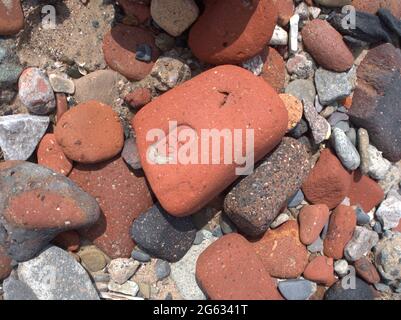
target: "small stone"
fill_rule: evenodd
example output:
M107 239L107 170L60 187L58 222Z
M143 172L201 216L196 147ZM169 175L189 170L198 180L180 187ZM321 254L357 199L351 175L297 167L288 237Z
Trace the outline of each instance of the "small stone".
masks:
M344 249L344 255L348 261L356 261L363 257L367 253L378 243L379 237L377 233L366 228L360 226L356 226L352 239L348 242Z
M0 117L0 146L5 160L26 160L31 156L47 129L50 121L48 117L23 114L19 114L17 115L4 116Z
M354 146L356 147L358 146L357 135L356 130L354 128L350 128L346 133L347 136ZM359 153L361 157L361 163L360 168L362 165L362 154L361 156L360 151L358 148Z
M11 1L7 0L2 0L0 3L0 36L7 36L17 34L24 26L24 15L21 4L20 0L15 0Z
M310 80L298 79L289 83L287 87L285 89L285 93L293 95L301 101L306 101L313 105L315 98L316 94L316 90L313 81Z
M127 281L123 284L119 284L112 281L110 281L110 283L108 285L108 289L111 291L124 294L130 296L136 296L139 290L139 287L137 283L133 281Z
M369 160L369 150L368 152L369 146L369 135L367 131L363 128L359 128L357 133L358 139L358 149L361 159L360 170L364 175L368 174L369 170L370 163Z
M337 128L345 132L346 133L350 130L350 126L349 121L339 121L335 126L335 128Z
M151 259L151 257L146 253L140 250L136 249L132 251L131 258L140 262L143 263L149 262Z
M301 204L304 199L304 195L301 189L299 189L289 201L287 205L288 208L294 208Z
M364 210L362 208L358 207L356 208L357 220L357 225L362 226L366 225L370 222L370 218L368 214L364 212Z
M217 238L219 238L223 236L223 233L220 226L219 225L215 227L212 231L212 235Z
M49 80L51 85L54 92L72 94L74 94L75 90L75 85L73 81L67 77L67 75L50 74L49 76Z
M2 280L9 276L9 275L12 270L12 265L11 267L12 260L8 255L4 247L0 245L0 280Z
M299 123L296 126L289 134L293 137L297 139L303 136L308 130L308 126L307 122L303 119L301 119Z
M361 278L355 277L355 287L351 287L347 286L345 288L342 284L342 281L338 281L326 291L325 296L325 300L374 300L373 290L367 283L360 279Z
M149 62L152 60L152 49L149 45L145 43L146 44L138 44L136 48L136 59L140 61Z
M155 273L158 280L159 281L169 276L171 271L171 269L170 264L166 261L165 261L158 259L155 265Z
M386 198L379 207L376 212L376 216L383 226L384 230L389 230L389 229L397 227L399 222L401 218L401 195L395 190L390 190Z
M56 106L55 96L49 80L46 75L41 69L35 68L29 68L24 70L19 79L18 88L19 99L26 106L30 113L41 115L45 115L50 113L54 111Z
M277 25L276 25L274 30L273 35L269 43L269 45L274 46L284 46L288 44L288 34L286 30L285 30L281 27Z
M330 125L325 118L318 114L313 104L304 100L304 113L305 117L308 122L310 128L311 128L315 144L319 144L324 141L330 138L331 133L331 129Z
M322 230L329 220L330 213L328 207L324 204L319 205L308 205L303 207L300 212L298 217L299 221L300 229L300 239L305 245L309 245L313 243L317 240Z
M110 275L112 280L116 283L120 285L122 285L128 281L135 273L138 269L140 265L138 262L127 258L118 258L111 261L107 268L108 272Z
M339 122L344 121L344 122L349 120L349 118L347 114L342 112L336 111L328 117L328 121L332 127L335 127ZM348 138L348 135L347 136Z
M199 10L194 0L152 0L151 5L151 15L155 22L163 29L171 35L176 37L182 34L197 18L199 14Z
M75 252L76 250L77 252L80 247L80 237L78 233L74 230L69 230L71 231L66 231L59 234L56 237L53 241L53 243L61 248L70 252Z
M301 101L300 101L295 97L288 94L281 94L279 95L285 106L288 112L288 124L287 129L290 130L292 129L298 124L302 117L303 113L303 106Z
M160 57L155 63L150 73L154 80L154 84L157 89L161 91L167 91L190 79L191 77L191 70L189 66L185 63L177 59L170 57Z
M285 62L281 54L275 49L271 47L269 47L262 52L263 70L262 68L261 77L269 84L279 93L284 91L286 80L287 72L286 74Z
M275 220L271 223L270 228L273 229L277 228L278 227L290 219L290 216L289 218L288 214L283 213L279 215L278 215Z
M104 269L105 268L107 264L107 260L104 254L100 250L93 246L87 246L89 247L84 247L77 253L80 258L82 263L86 269L91 272L97 272Z
M296 53L298 50L298 41L299 25L300 17L298 14L294 14L290 19L290 29L289 44L289 48L292 53Z
M99 300L98 295L88 275L83 267L69 254L58 247L52 246L43 251L36 257L28 261L19 264L18 269L18 278L27 285L28 285L39 300Z
M344 259L339 259L341 260L337 260L334 264L334 269L337 274L341 277L343 277L347 275L348 274L349 266L348 261Z
M220 216L220 220L219 221L221 229L221 231L224 233L222 234L227 234L235 232L237 232L237 229L233 222L230 220L226 214L222 213Z
M323 250L323 241L321 237L318 237L313 243L307 246L307 248L311 253L315 253L322 252Z
M313 283L307 280L301 279L295 279L297 280L292 280L280 281L278 284L278 288L280 292L286 300L307 300L313 293Z
M121 155L124 160L132 169L137 170L142 168L141 161L140 163L140 158L136 143L134 138L130 138L125 140L123 150Z
M374 179L379 180L380 180L384 179L387 173L390 170L391 166L391 162L386 159L382 156L382 151L381 153L378 149L371 145L369 145L368 148L367 153L368 151L368 157L367 161L369 165L368 166L368 175Z
M301 79L307 79L311 77L314 73L314 63L312 59L305 53L301 53L299 54L295 54L293 57L289 58L286 64L286 67L289 74L294 75Z
M358 152L355 147L343 131L335 127L332 134L332 141L337 155L341 161L344 166L345 167L350 170L354 170L358 168L360 164L360 157Z
M328 105L332 103L345 98L351 94L355 87L356 77L356 68L353 68L349 71L340 73L327 70L320 68L315 72L315 82L320 102L324 105Z
M365 281L370 284L376 284L380 282L380 276L377 270L374 265L370 262L370 260L365 257L363 257L356 261L355 261L354 265L358 276L362 278Z
M174 47L175 43L175 39L166 33L165 33L162 32L155 36L155 43L158 48L162 51L165 52L170 50Z
M177 218L170 215L159 205L155 205L147 211L139 216L134 222L132 226L131 235L136 244L151 255L167 261L174 262L180 260L190 248L195 238L196 230L190 217Z
M379 184L383 191L383 192L387 194L391 189L398 185L401 181L401 163L399 163L395 165L392 165L390 169L387 173L384 179L379 181Z
M126 103L127 103L132 107L137 110L138 110L144 106L151 101L152 97L151 95L151 91L147 88L137 88L126 96L124 99Z
M311 261L309 263L306 267L304 273L303 271L303 276L307 279L326 286L331 286L336 280L334 276L334 268L333 263L334 265L333 259L323 256L317 256Z
M264 63L260 55L258 55L254 57L247 60L242 63L242 67L250 71L255 75L258 76L262 73L263 69Z

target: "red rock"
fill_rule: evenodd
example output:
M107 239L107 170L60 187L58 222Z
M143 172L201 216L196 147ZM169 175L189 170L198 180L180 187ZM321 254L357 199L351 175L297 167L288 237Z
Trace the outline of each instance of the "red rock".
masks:
M205 10L192 27L189 36L189 46L196 57L205 62L212 64L236 64L246 60L258 54L271 39L277 19L277 10L274 5L272 0L259 0L250 2L248 1L235 0L215 1L206 1Z
M12 270L11 265L12 260L7 254L5 249L1 246L0 247L0 280L7 278L11 271Z
M134 247L134 244L130 236L130 229L133 222L139 215L149 209L153 204L151 193L147 186L145 178L137 173L131 172L121 157L109 161L93 165L78 164L70 174L70 178L84 190L96 198L102 211L101 216L97 223L88 229L80 231L81 235L90 240L100 249L112 258L125 257L129 257Z
M114 27L110 32L105 35L103 42L103 51L105 60L109 67L131 80L139 81L146 77L151 71L153 66L159 55L159 51L155 44L153 36L147 31L138 27L130 26L119 24ZM152 58L150 62L144 62L136 59L136 54L137 46L141 44L146 44L150 46L152 50Z
M384 193L381 187L375 181L368 177L361 174L359 170L353 172L352 177L352 181L351 186L348 197L350 198L351 205L357 205L361 207L365 212L369 212L376 206L380 204L384 199Z
M286 67L285 62L281 55L273 48L269 47L262 55L264 63L263 69L261 75L262 78L267 82L279 93L283 91L285 86L287 72L286 71Z
M344 250L345 246L351 239L356 226L356 214L353 208L348 206L343 205L339 205L333 212L331 215L327 234L324 240L324 254L337 260L342 258L344 254Z
M213 300L281 300L282 298L277 289L273 280L266 271L258 256L253 252L252 247L248 241L239 234L233 233L224 236L209 246L199 257L196 264L196 277L200 286L206 293L209 298Z
M307 199L314 204L326 204L331 210L343 201L344 198L348 195L351 184L351 176L344 168L336 156L332 153L330 149L324 149L321 153L318 161L305 182L302 187L304 193Z
M66 97L67 96L63 93L56 93L56 112L57 110L56 116L56 120L59 121L64 113L68 111L69 107L68 108L68 103Z
M119 0L118 3L120 4L124 11L127 16L131 17L135 17L140 24L144 23L148 20L150 19L150 8L144 4L138 3L132 0Z
M352 4L358 11L362 11L374 14L381 8L385 8L391 11L393 15L399 19L401 18L401 3L397 0L352 0Z
M355 262L354 265L358 276L359 276L364 280L370 284L380 283L380 276L377 270L373 264L365 257L363 257Z
M24 16L21 5L20 0L12 0L10 1L0 1L0 35L3 36L12 35L17 33L24 28Z
M278 11L278 24L283 27L287 26L289 22L291 17L293 16L295 8L293 0L273 0L273 2L276 6Z
M62 150L67 157L72 160L83 163L95 163L104 161L112 158L120 152L124 143L124 139L123 128L117 114L113 111L111 107L102 103L95 101L88 101L88 102L80 104L65 113L58 123L55 129L55 137Z
M40 142L38 147L37 154L38 164L49 168L58 173L68 176L72 169L72 162L66 157L61 148L58 144L56 140L55 135L49 133L44 136Z
M312 244L319 236L324 227L328 221L330 213L328 207L324 204L319 205L308 205L303 207L300 212L298 217L300 226L300 240L306 245Z
M269 229L262 238L255 242L253 244L255 251L262 261L266 269L271 276L279 278L296 278L302 274L308 262L308 252L304 245L299 241L299 234L298 225L295 220L290 220L276 229Z
M79 235L76 231L72 230L68 231L66 231L59 234L53 241L56 245L68 251L73 252L77 252L80 247L80 239Z
M141 163L151 186L162 206L171 214L177 216L189 215L199 210L238 178L235 171L235 163L225 165L223 160L216 164L212 164L210 158L203 162L200 156L206 153L198 138L198 155L192 164L173 163L163 164L157 164L146 157L150 146L155 145L155 141L147 141L148 132L155 128L163 130L168 137L167 142L185 128L190 132L195 132L198 137L202 136L202 131L210 129L229 130L233 136L233 129L242 130L244 137L246 128L254 128L254 153L255 161L259 160L278 144L286 131L288 119L288 114L282 101L270 86L264 81L243 68L226 65L209 70L171 90L154 100L139 111L134 118L132 123L137 136L137 144L141 159ZM169 121L175 121L179 124L184 124L169 134ZM220 160L224 158L224 146L220 151ZM166 139L160 139L158 146L165 145ZM245 154L245 137L242 146L243 154ZM159 158L164 157L159 151Z
M303 274L304 278L310 280L319 284L322 284L329 287L337 281L334 275L334 266L333 258L329 258L324 256L316 256L313 260L309 262Z
M138 109L139 109L144 106L151 101L152 97L151 95L151 91L147 88L137 88L132 92L127 95L124 100L132 107Z
M315 19L306 24L306 25L302 30L303 41L306 51L312 55L319 65L326 69L338 72L342 72L346 71L352 67L354 60L352 53L342 39L342 35L335 30L327 21L319 19Z

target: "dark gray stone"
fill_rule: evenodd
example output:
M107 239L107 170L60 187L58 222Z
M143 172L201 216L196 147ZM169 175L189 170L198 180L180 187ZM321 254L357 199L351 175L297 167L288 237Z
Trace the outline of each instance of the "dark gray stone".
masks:
M359 226L363 226L369 223L370 222L370 218L368 214L364 212L363 208L357 207L356 211L357 219L357 223Z
M124 160L132 169L137 170L142 168L141 161L140 163L140 158L136 143L134 137L133 139L132 137L125 140L124 147L121 155Z
M327 290L325 294L325 300L374 300L373 290L371 286L359 278L357 276L355 279L355 289L349 288L343 288L342 281L338 281Z
M165 261L158 259L155 265L155 272L156 276L159 281L169 276L170 275L171 269L170 264L166 261Z
M136 59L140 61L149 62L152 60L152 48L147 44L138 44L136 48Z
M151 257L146 253L140 250L134 249L131 254L131 257L136 260L140 262L141 262L145 263L150 261L151 259Z

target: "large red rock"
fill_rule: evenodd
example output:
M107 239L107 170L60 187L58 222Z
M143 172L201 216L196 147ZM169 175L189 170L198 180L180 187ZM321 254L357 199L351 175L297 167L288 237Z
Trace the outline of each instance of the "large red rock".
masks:
M324 240L324 254L337 260L342 258L344 254L344 249L346 245L351 239L356 226L356 214L353 208L348 206L343 205L339 205L333 212L331 215L328 230L326 236Z
M7 278L11 271L12 270L11 265L12 260L11 259L7 254L5 249L1 246L0 247L0 280Z
M72 169L72 163L65 155L60 147L57 142L54 134L49 133L44 136L40 142L38 146L37 154L38 164L42 165L49 168L58 173L68 176Z
M293 0L273 0L274 5L275 4L278 11L278 24L283 27L287 26L289 22L291 17L293 16L295 8Z
M124 143L124 137L123 128L118 116L111 107L102 103L95 101L88 101L77 106L67 111L59 121L55 129L55 135L57 142L66 156L70 159L82 163L96 163L111 159L121 151Z
M105 253L112 258L125 257L129 257L134 247L134 244L130 236L130 229L134 220L153 205L152 197L143 174L130 171L121 156L112 160L102 163L91 165L78 164L73 170L70 175L70 179L77 183L81 188L96 198L100 206L102 213L100 219L93 226L79 232L82 236L90 240Z
M303 274L304 278L312 281L329 287L337 281L334 275L334 263L333 258L329 258L324 256L316 256L313 260L309 262Z
M324 149L321 153L318 161L303 185L302 189L307 199L314 204L326 204L330 209L334 208L343 201L343 200L349 193L351 182L351 176L338 159L330 149Z
M352 0L352 4L358 11L362 11L374 14L381 8L385 8L391 11L392 14L399 19L401 18L401 4L399 0Z
M228 137L227 141L233 141L229 136L235 137L234 129L241 132L243 139L237 139L236 145L243 155L247 155L246 148L246 129L254 129L254 157L257 162L278 144L287 130L288 115L282 100L267 83L243 68L226 65L209 70L173 89L148 104L137 113L132 123L137 136L137 144L143 168L151 186L162 206L172 215L183 216L196 212L237 179L235 163L224 164L224 150L231 150L221 143L220 153L215 155L215 165L211 160L212 151L204 148L210 140L204 130L218 129L219 133L224 129ZM187 135L193 134L192 144L188 143L174 147L173 141L176 141L177 134L185 134L180 140L183 144ZM197 148L199 152L193 152L192 163L185 164L183 155L189 147ZM169 145L169 151L177 151L181 158L174 162L174 157L169 159L161 147ZM155 137L147 137L150 133L155 133ZM238 145L238 140L243 140L242 146ZM169 134L169 124L173 126ZM167 138L159 136L162 132ZM202 147L202 140L206 141Z
M384 199L384 193L381 187L375 181L368 177L361 174L359 170L353 172L352 177L352 181L348 197L350 198L351 205L357 205L361 207L365 212L368 212L381 203Z
M20 0L2 0L0 3L0 35L3 36L12 35L18 33L24 26L24 17L21 5Z
M343 40L342 35L333 28L327 21L319 19L315 19L306 24L306 25L302 30L303 41L306 51L312 55L319 65L326 69L338 72L343 72L348 70L353 66L354 59L352 54Z
M220 1L208 0L205 4L205 10L192 27L189 36L189 45L194 55L202 61L212 64L237 64L250 58L261 52L263 48L271 39L277 19L277 10L272 0L257 0L253 1L231 0Z
M319 205L308 205L303 207L300 212L298 216L300 228L300 240L306 245L312 244L319 236L324 227L328 221L330 213L328 207L324 203Z
M103 51L105 60L109 67L123 75L128 79L138 81L143 79L151 72L152 68L160 53L155 44L153 36L147 31L141 28L137 27L118 24L111 31L105 35L103 42ZM150 62L141 61L136 59L137 46L141 44L147 44L152 49L152 56Z
M234 233L224 236L209 246L199 257L196 264L196 277L200 286L211 300L281 300L282 298L278 291L274 282L267 272L259 258L253 251L249 242L239 234Z
M371 284L379 283L381 279L379 274L376 268L368 258L364 257L356 261L355 261L354 265L358 276L360 276L362 279Z
M279 93L283 91L285 86L287 72L285 62L283 58L278 51L273 48L269 47L263 52L262 56L264 64L262 70L261 77L267 82Z
M298 224L294 219L285 223L276 229L269 229L262 238L253 243L254 250L261 259L266 269L271 276L279 278L296 278L302 274L308 262L308 252L305 246L299 241L299 235Z

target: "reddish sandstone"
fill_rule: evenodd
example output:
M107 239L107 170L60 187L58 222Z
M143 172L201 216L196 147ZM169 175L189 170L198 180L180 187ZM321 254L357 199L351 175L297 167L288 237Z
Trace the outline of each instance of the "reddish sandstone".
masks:
M262 55L264 63L263 69L261 75L262 78L267 82L279 93L283 91L285 86L286 78L286 67L285 62L282 56L278 52L278 51L273 48L269 47Z
M401 4L399 0L352 0L352 4L358 11L362 11L374 14L381 8L385 8L391 11L391 12L396 18L400 19L401 17Z
M196 57L205 62L212 64L237 64L250 58L261 52L263 48L271 39L277 19L277 10L272 0L243 1L239 0L227 0L223 1L207 1L205 9L203 13L191 28L189 36L189 46Z
M159 51L155 44L153 36L147 31L138 27L119 24L110 30L111 31L105 35L103 42L103 51L105 60L109 67L131 80L139 81L146 77L151 71L153 66L159 55ZM145 44L149 45L152 51L151 61L147 62L141 61L136 59L137 45Z
M344 168L338 159L330 149L324 149L321 153L318 161L304 184L302 188L307 199L314 204L326 204L330 210L334 208L343 201L343 200L349 193L351 182L351 175Z
M0 1L0 35L3 36L13 35L17 33L24 28L24 16L20 1L21 0L12 0L10 1Z
M124 143L124 139L123 128L117 114L113 111L111 107L102 103L95 101L89 101L76 106L65 113L58 123L55 130L55 135L57 142L66 156L72 160L83 163L95 163L104 161L112 158L120 152Z
M121 6L123 9L125 14L129 17L133 17L141 24L145 22L150 19L151 15L150 14L150 10L149 6L139 3L137 3L132 0L119 0L118 2Z
M216 165L211 162L211 150L208 159L203 159L206 151L200 142L205 130L229 130L233 136L234 129L243 131L242 155L246 155L246 129L254 129L254 153L255 161L259 160L279 143L287 129L288 117L284 104L272 88L264 81L243 68L227 65L209 70L173 89L148 104L137 113L132 123L137 136L137 144L143 168L153 190L164 209L174 216L183 216L192 214L200 209L237 179L235 163L224 165L224 145L220 149L220 159ZM165 164L168 159L159 146L168 144L170 152L178 149L181 155L183 151L182 145L175 149L169 142L185 129L194 137L192 146L197 143L198 154L193 152L192 163L186 164L180 161ZM167 137L159 140L148 141L147 136L151 129L161 129ZM176 121L178 128L169 133L169 121ZM154 150L151 158L147 157L149 150Z
M12 260L7 254L5 249L1 246L0 247L0 280L7 278L11 271L12 270L11 265Z
M134 244L130 236L130 229L133 222L140 214L144 212L153 205L152 197L145 179L142 174L131 172L121 157L112 160L102 163L91 165L78 164L70 174L70 178L85 191L96 198L102 211L101 217L93 226L85 230L80 231L81 235L90 240L99 248L112 258L125 257L129 257L134 247Z
M139 109L144 106L151 101L152 97L151 92L148 88L137 88L126 96L124 99L126 103L127 103L132 107L136 109Z
M353 99L352 96L350 96L346 97L346 98L342 100L342 104L346 109L350 109L352 107L352 103Z
M283 102L288 112L288 117L289 119L287 129L290 130L294 128L300 121L302 117L303 113L303 106L302 102L295 97L289 94L281 94L279 95Z
M348 197L350 198L351 205L357 205L361 207L365 212L369 212L376 206L380 204L384 199L384 193L381 187L375 181L368 177L363 175L359 170L353 172L352 177L352 181Z
M66 250L72 252L77 252L80 246L80 239L79 235L76 231L72 230L69 231L66 231L59 234L57 236L53 241L56 245Z
M333 258L329 258L324 256L317 256L308 264L303 274L304 278L310 280L319 284L322 284L329 287L337 281L334 275L334 266Z
M233 233L224 236L209 246L199 257L196 264L196 277L200 286L211 300L281 300L282 298L278 291L274 282L264 267L257 255L253 252L251 244L239 234Z
M40 142L38 147L37 154L38 164L49 168L58 173L68 176L72 169L72 162L66 157L61 148L58 144L56 140L55 135L49 133L44 136Z
M339 205L333 212L331 215L328 229L326 237L324 240L324 254L337 260L342 258L344 254L344 249L346 245L351 239L356 226L356 214L353 208L348 206L343 205Z
M308 252L304 245L299 241L299 235L298 224L294 219L285 223L276 229L269 229L261 239L253 243L254 249L257 254L261 259L266 269L271 276L279 278L296 278L302 274L308 262Z
M272 0L275 5L278 11L278 24L283 27L287 26L289 22L291 17L293 16L295 8L293 0Z
M371 284L379 283L380 281L380 276L377 270L373 264L365 257L363 257L355 262L354 265L357 273L362 279Z
M312 244L319 236L324 227L328 221L330 213L328 207L324 203L319 205L308 205L303 207L300 212L298 217L300 226L300 240L306 245Z
M312 55L319 65L326 69L338 72L343 72L348 70L352 67L354 60L352 53L342 39L342 35L333 28L326 20L316 19L309 22L302 30L303 41L306 51Z
M59 121L64 113L68 111L69 107L68 108L68 103L66 97L67 96L63 93L56 93L56 112L57 110L56 116L56 120Z

